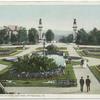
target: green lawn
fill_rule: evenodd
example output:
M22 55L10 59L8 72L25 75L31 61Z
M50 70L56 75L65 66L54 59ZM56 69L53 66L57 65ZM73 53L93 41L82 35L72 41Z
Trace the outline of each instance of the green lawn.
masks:
M100 56L96 56L91 54L92 55L89 54L87 55L82 51L77 50L77 52L80 56L91 57L96 58L100 58Z
M5 61L1 59L0 60L0 64L2 64L10 66L12 63L12 62Z
M22 87L23 86L28 87L26 86L31 87L31 86L34 87L38 86L39 88L39 86L42 87L55 87L57 85L54 83L45 83L49 81L55 81L53 80L52 80L48 79L50 80L46 79L48 80L44 79L36 79L38 80L34 79L29 80L31 79L26 79L24 80L12 80L12 82L11 83L7 82L6 81L6 86L9 86L14 87L12 86L16 87L14 86L18 87L21 86Z
M16 55L20 53L21 52L23 51L21 50L17 50L17 51L8 55L0 55L0 57L7 57Z
M65 69L65 73L66 74L55 77L44 79L17 79L15 78L11 79L13 78L10 79L9 75L9 71L7 71L11 68L9 66L4 73L4 70L3 73L1 71L0 78L2 80L6 80L4 79L9 80L9 78L12 82L13 83L6 82L6 86L46 86L51 87L56 86L56 83L51 83L53 84L49 83L45 83L45 82L59 80L64 80L68 79L72 80L76 80L75 73L74 75L73 66L72 68L73 64L67 64L67 67ZM11 66L11 63L10 62L0 61L2 64L9 64L7 65Z
M12 56L17 55L18 54L23 51L21 50L17 50L17 51L9 55Z
M0 59L0 64L3 64L9 66L1 71L0 72L0 76L1 76L7 73L11 67L12 63L7 61L1 60ZM6 75L6 77L7 77L7 76Z
M80 61L71 61L72 65L80 65Z
M95 76L98 80L100 83L100 70L99 72L96 68L96 66L93 66L89 67L91 71Z
M67 51L67 48L65 47L58 47L58 50L61 51ZM39 47L35 49L38 51L42 51L43 49L43 47Z

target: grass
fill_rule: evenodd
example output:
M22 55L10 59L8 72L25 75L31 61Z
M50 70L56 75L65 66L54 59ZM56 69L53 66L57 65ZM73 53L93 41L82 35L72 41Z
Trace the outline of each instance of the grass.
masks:
M34 79L28 80L30 79L26 79L24 80L13 80L12 83L6 83L6 86L9 86L14 87L12 86L16 87L14 86L18 87L21 86L22 87L23 86L28 87L26 86L31 87L32 86L33 87L37 87L35 86L42 87L55 87L57 85L55 83L51 84L52 83L44 83L50 81L51 81L53 80L40 79L36 80L38 79Z
M11 64L13 63L9 62L3 60L0 60L0 64L3 64L9 66L1 71L0 72L0 76L2 76L8 72L11 67ZM7 77L7 76L6 75L6 77Z
M100 56L96 56L91 54L87 54L87 55L82 51L77 50L77 52L80 56L91 57L96 58L100 58Z
M68 78L72 80L76 80L76 77L72 66L74 65L72 64L68 64L66 68L65 74L67 77ZM69 76L68 74L69 71Z
M100 71L97 70L96 66L92 66L90 67L89 67L91 71L95 76L100 83Z
M5 61L1 59L0 62L0 64L2 64L10 66L12 63L12 62Z
M21 51L22 53L22 50L18 50L13 53L6 55L0 55L0 57L6 57L13 56L20 53Z
M35 49L38 51L43 51L43 47L39 47Z
M23 51L21 50L17 50L17 51L9 55L12 56L17 55L18 54Z
M58 47L58 50L63 51L67 51L67 48L65 47ZM35 49L38 51L42 51L43 49L43 47L39 47Z
M0 75L0 79L5 80L9 80L9 78L12 82L13 83L6 82L6 86L17 86L15 87L20 86L26 86L24 87L29 86L43 86L47 87L45 86L51 87L56 86L56 83L51 83L53 84L49 83L43 83L45 82L59 80L64 80L68 79L72 80L76 80L76 79L73 68L73 66L72 68L73 64L67 64L67 67L65 69L65 74L59 76L51 77L53 78L41 79L19 79L13 78L13 79L10 77L9 76L10 73L9 72L10 67L7 68L5 72L3 71ZM11 66L11 63L3 61L0 61L1 62L3 63L1 64L6 64L10 66Z
M71 61L72 65L80 65L80 61Z

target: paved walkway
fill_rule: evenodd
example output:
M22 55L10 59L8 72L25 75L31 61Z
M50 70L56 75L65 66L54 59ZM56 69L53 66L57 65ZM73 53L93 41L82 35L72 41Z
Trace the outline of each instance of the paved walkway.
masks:
M0 65L0 71L1 71L7 67L9 66L1 64Z
M90 79L91 79L91 90L90 93L100 93L100 83L98 81L89 69L88 66L86 68L83 68L79 65L73 66L74 67L74 71L78 81L79 81L81 76L83 76L85 80L88 74L90 76ZM90 66L92 65L93 66L93 65L99 65L100 64L100 59L92 58L91 57L83 57L83 58L88 59L88 64ZM79 54L75 50L73 50L74 49L73 46L70 46L70 49L67 50L70 50L70 53L72 52L72 54L75 54L77 56ZM85 86L85 91L86 91L86 86ZM70 49L72 49L73 51L71 51ZM78 84L78 88L79 88L79 84ZM73 49L72 48L73 48ZM77 55L76 54L77 54ZM79 82L78 82L79 83Z
M67 48L69 56L71 56L80 57L73 47L73 45L68 45Z

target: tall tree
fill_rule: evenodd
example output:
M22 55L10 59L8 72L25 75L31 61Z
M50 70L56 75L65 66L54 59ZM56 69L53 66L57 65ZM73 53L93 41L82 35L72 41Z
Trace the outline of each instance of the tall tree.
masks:
M53 31L49 29L49 31L48 29L45 35L47 43L48 42L52 42L50 41L54 40L54 35Z
M38 42L39 41L39 37L38 32L35 28L31 28L30 30L29 28L28 34L28 38L29 42L34 44Z
M88 36L89 36L87 32L82 28L83 29L78 30L76 43L79 44L88 44Z
M14 34L12 31L11 33L11 41L12 43L16 43L18 41L17 34Z
M2 29L1 31L0 29L0 43L2 44L3 43L7 43L9 37L7 33L7 30L6 29Z
M97 44L97 38L98 30L99 29L95 28L89 32L89 43L91 44L95 44L93 45Z
M26 42L27 40L27 32L26 28L22 28L18 30L18 42Z
M73 34L69 34L66 38L66 36L64 36L58 41L65 43L72 43L73 41Z

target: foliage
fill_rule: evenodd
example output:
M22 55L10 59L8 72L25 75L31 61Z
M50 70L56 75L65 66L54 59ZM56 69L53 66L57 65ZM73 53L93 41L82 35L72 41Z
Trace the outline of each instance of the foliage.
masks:
M92 72L95 76L100 83L100 70L99 70L95 67L99 67L97 66L92 66L90 67L89 67Z
M15 43L19 40L18 39L17 35L12 32L11 33L11 40L10 38L11 43Z
M50 41L54 40L54 35L53 31L49 29L49 31L48 29L45 35L47 43L48 42L52 42Z
M0 29L0 43L2 44L3 43L7 43L8 41L8 37L7 30L6 29L2 29L1 31Z
M100 30L99 30L95 28L93 30L87 33L84 29L80 29L77 34L77 38L76 43L78 44L82 44L95 45L100 45Z
M58 47L54 45L48 45L46 48L48 52L57 52L58 51Z
M88 44L88 36L87 32L83 29L80 29L77 34L77 36L76 43L81 44Z
M76 39L75 43L76 41L76 44L89 45L100 45L100 30L99 30L96 28L95 28L89 32L86 32L83 28L79 30L78 30ZM58 41L65 43L69 43L73 42L73 35L71 34L66 37L64 36Z
M39 39L38 32L35 28L31 28L30 30L29 28L28 34L28 38L30 43L34 43L34 44L38 42Z
M26 28L20 28L22 29L18 30L18 42L23 42L27 41L27 32Z
M30 56L25 55L24 57L19 57L17 62L13 63L13 66L17 72L37 72L51 70L57 67L57 66L53 59L51 59L45 56L33 55L29 57Z
M74 42L73 41L73 34L71 34L66 37L63 36L59 41L61 42L68 43Z
M26 28L22 27L21 27L17 30L11 30L7 27L4 27L4 29L1 29L0 32L0 44L6 44L10 43L15 44L21 44L19 43L23 44L21 43L27 43L29 39L30 44L31 43L35 43L34 44L38 42L39 36L38 35L38 31L34 28L29 29L28 34Z

